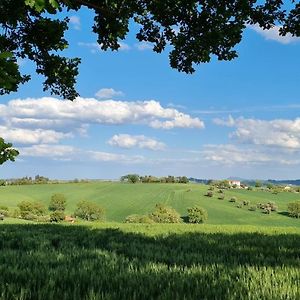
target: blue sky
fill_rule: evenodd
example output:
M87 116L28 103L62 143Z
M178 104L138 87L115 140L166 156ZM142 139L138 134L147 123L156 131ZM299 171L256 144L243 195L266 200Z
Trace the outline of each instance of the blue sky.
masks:
M65 54L71 57L82 57L77 85L81 97L73 102L61 100L42 90L42 78L34 74L34 69L31 63L25 60L19 62L22 72L32 74L32 80L15 92L1 97L0 109L1 113L0 134L21 151L18 161L1 165L1 178L40 175L55 178L116 178L128 173L150 174L159 176L168 175L184 175L202 178L225 178L231 176L266 179L300 178L300 104L299 99L300 83L300 41L292 37L279 37L277 27L265 32L256 26L246 29L242 43L238 45L239 58L230 62L219 62L214 58L211 63L198 66L194 75L187 75L170 68L167 51L160 55L153 52L148 44L139 44L134 36L135 26L123 44L119 52L101 52L96 43L96 37L91 31L92 14L86 10L71 13L70 28L66 36L71 45Z

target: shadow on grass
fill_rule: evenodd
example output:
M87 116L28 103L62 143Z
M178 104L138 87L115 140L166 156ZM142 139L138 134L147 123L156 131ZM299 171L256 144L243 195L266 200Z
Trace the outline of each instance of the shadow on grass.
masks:
M257 294L257 300L262 295L272 297L285 292L281 287L285 282L287 290L298 281L291 274L287 276L288 269L300 269L300 237L296 234L265 235L260 233L238 233L234 234L218 233L197 233L165 234L152 237L136 233L124 232L119 229L91 229L85 226L31 225L0 225L0 299L165 299L242 299L256 279L259 286L261 278L250 278L248 274L249 269L254 270L279 268L276 273L281 284L276 288L276 277L270 273L270 278L274 283L274 288L263 294ZM256 288L252 293L260 293Z
M288 212L286 211L281 211L277 213L280 215L285 216L291 218Z

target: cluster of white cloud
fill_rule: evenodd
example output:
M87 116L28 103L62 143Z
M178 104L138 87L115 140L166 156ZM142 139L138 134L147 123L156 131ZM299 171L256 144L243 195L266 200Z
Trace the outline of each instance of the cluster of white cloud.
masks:
M101 47L102 46L95 42L78 42L78 46L88 48L92 54L96 54L97 52L102 51ZM119 47L118 51L127 51L131 49L131 46L124 42L119 42L120 47Z
M198 118L194 118L187 114L182 113L175 109L167 108L162 107L160 103L154 100L130 102L126 101L106 100L102 101L92 98L78 98L74 101L65 101L49 97L37 99L29 98L23 100L19 99L9 101L6 105L0 105L0 111L2 122L9 124L13 127L22 125L27 127L52 128L67 127L76 124L78 126L84 124L104 124L108 125L125 124L140 124L147 125L154 128L162 128L167 129L179 127L180 128L204 128L204 123Z
M121 154L89 150L85 150L71 146L67 145L37 144L39 145L34 145L17 148L20 152L22 157L31 157L46 158L54 160L63 161L81 161L85 162L89 161L94 162L110 162L121 163L128 164L126 163L134 164L146 162L145 158L142 156L132 155L132 156Z
M287 165L285 166L294 165L299 165L300 161L299 157L297 153L288 153L284 151L279 151L276 149L266 149L265 147L255 146L251 146L243 147L231 144L225 144L223 145L206 145L201 152L205 160L217 165L225 165L229 166L238 165L240 166L245 165Z
M124 93L121 91L116 91L115 89L111 88L103 88L99 90L95 95L98 99L113 99L114 97L123 96L124 96Z
M96 151L80 150L68 145L63 145L64 141L78 135L87 136L90 124L109 125L129 124L148 126L154 128L170 129L175 128L203 128L205 124L198 118L194 118L173 108L165 108L158 102L153 100L145 101L134 101L98 100L94 98L77 98L74 102L48 97L38 99L32 98L11 100L6 104L0 104L0 136L11 142L21 150L22 156L32 156L66 160L89 156L94 161L118 161L135 163L145 161L141 157ZM107 143L111 145L122 148L130 148L134 147L142 149L161 150L165 149L165 144L155 139L140 135L116 134ZM113 97L123 95L122 92L107 88L101 90L97 93L99 98Z
M280 147L288 149L294 149L300 150L300 117L294 120L290 120L278 119L268 121L264 120L254 119L247 119L242 117L235 119L229 116L228 120L218 119L214 119L215 124L225 126L234 127L235 131L230 134L230 136L240 142L249 144Z
M73 133L67 133L59 132L54 130L40 129L33 129L15 128L11 128L7 126L0 126L0 136L9 141L14 143L23 144L34 144L45 143L54 144L59 142L60 140L73 137Z
M151 43L147 42L141 42L137 43L132 46L124 42L119 41L120 48L117 50L122 51L127 51L135 49L139 50L137 51L142 51L151 50L153 49L153 45ZM78 46L88 48L92 54L96 54L97 52L102 51L101 49L101 45L95 42L80 42L79 41ZM79 26L77 25L73 23L74 26Z
M296 37L289 33L284 36L280 35L279 31L281 27L279 26L274 26L271 28L267 30L268 29L265 30L262 28L257 24L253 25L250 25L247 27L253 30L262 36L267 40L272 40L278 42L282 44L289 44L293 42L298 41L300 40L298 37Z
M143 135L137 135L121 134L117 134L119 135L114 135L108 142L109 145L128 149L136 147L143 149L147 149L156 151L165 149L166 145L164 143L160 142L155 139L150 138Z
M80 17L79 17L75 15L71 16L69 19L69 23L72 24L72 25L75 30L80 30L81 28L81 22Z

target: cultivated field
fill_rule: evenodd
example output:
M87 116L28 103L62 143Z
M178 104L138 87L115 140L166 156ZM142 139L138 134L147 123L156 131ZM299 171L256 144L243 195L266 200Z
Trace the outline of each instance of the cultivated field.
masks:
M187 213L186 208L194 205L198 205L204 208L208 211L208 219L207 224L227 224L265 226L290 226L300 228L300 223L299 219L294 219L287 216L287 203L300 199L300 194L285 192L276 195L269 192L261 191L233 190L225 191L225 200L217 200L218 195L216 192L213 198L204 197L208 187L204 185L192 184L136 184L109 182L96 182L92 183L60 184L13 186L0 187L0 205L6 205L12 208L17 206L18 203L23 200L38 200L42 202L47 206L53 193L63 193L67 199L67 206L66 211L69 215L75 211L76 203L82 200L86 200L96 202L105 208L107 221L112 222L123 222L128 215L135 214L147 214L153 211L156 203L163 203L173 207L184 217ZM260 209L254 212L248 210L249 207L237 208L235 203L230 203L228 200L233 196L237 197L237 202L244 200L250 201L252 205L274 201L278 207L278 212L273 212L269 215L264 215ZM3 222L9 222L12 220L7 220Z
M207 186L192 184L135 184L104 182L91 183L15 186L0 187L0 205L6 205L13 209L21 200L40 200L47 206L53 193L63 193L67 198L67 213L72 214L79 200L87 200L97 202L106 209L107 223L94 223L79 221L74 224L39 224L24 220L7 218L0 222L0 299L44 300L57 299L63 300L108 299L231 299L300 299L300 220L291 218L286 215L287 203L299 199L299 194L286 192L275 195L268 192L258 191L235 190L225 191L225 200L217 200L217 192L213 198L205 197ZM158 202L170 205L185 217L187 208L196 204L205 208L208 212L208 224L123 224L125 217L131 214L149 214ZM238 201L247 200L254 204L275 201L279 208L278 212L273 212L269 215L263 214L261 210L249 211L248 207L236 208L237 203L228 202L232 196L237 197Z
M300 231L296 229L278 228L274 229L245 226L234 226L158 224L151 225L111 223L92 226L42 224L30 225L6 224L0 226L0 299L44 299L70 299L74 300L95 299L254 299L300 299Z

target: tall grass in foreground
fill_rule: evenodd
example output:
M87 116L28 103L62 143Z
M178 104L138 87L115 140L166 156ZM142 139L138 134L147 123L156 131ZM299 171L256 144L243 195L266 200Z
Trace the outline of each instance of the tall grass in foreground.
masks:
M295 229L261 229L254 227L239 228L203 225L135 225L128 224L102 225L95 227L84 226L3 224L0 227L0 299L155 299L300 299L300 231Z

